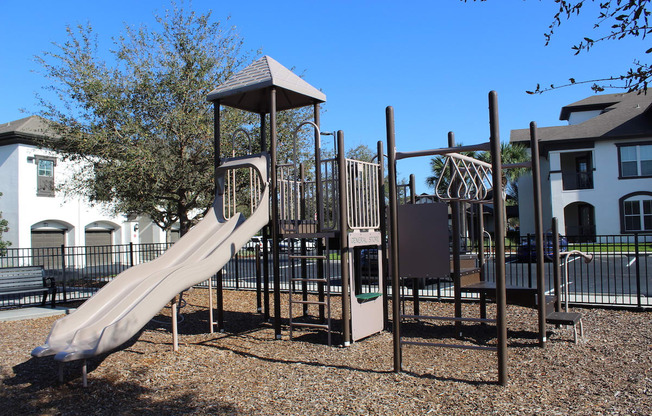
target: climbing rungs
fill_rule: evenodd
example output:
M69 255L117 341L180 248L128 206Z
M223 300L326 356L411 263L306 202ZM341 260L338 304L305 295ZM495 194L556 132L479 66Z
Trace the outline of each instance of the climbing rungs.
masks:
M319 324L307 323L293 322L292 321L291 326L302 327L307 327L318 328L329 329L329 326L326 324Z
M440 320L462 322L472 322L491 323L495 323L497 319L475 318L453 317L430 316L418 315L401 315L400 317L403 319L421 319Z
M290 281L295 282L316 282L327 283L327 280L322 278L323 279L315 278L291 278Z
M437 343L414 341L405 341L401 340L401 344L406 345L412 345L427 346L447 348L468 349L478 350L497 351L497 347L491 347L470 345L456 344L451 344Z
M313 301L294 300L291 300L292 303L302 304L317 305L327 305L327 302Z

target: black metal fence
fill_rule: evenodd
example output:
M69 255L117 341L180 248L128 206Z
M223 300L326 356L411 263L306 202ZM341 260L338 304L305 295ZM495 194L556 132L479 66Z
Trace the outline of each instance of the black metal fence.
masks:
M171 244L166 243L152 244L130 244L121 245L85 246L66 246L43 248L6 248L0 255L0 267L44 266L45 276L54 278L58 287L57 302L63 302L87 299L114 277L127 268L153 260L167 250ZM7 307L36 304L41 300L40 295L5 295L0 297L0 307Z
M568 237L561 240L561 251L579 250L592 255L594 260L586 264L579 255L562 256L561 274L568 272L569 303L618 306L652 307L652 235L634 234L628 235L596 236L590 241ZM58 302L87 299L101 287L126 268L154 259L168 248L170 244L129 244L123 245L83 247L61 247L30 249L8 248L0 257L0 267L43 265L47 275L55 278L58 286ZM506 240L506 277L508 286L536 287L535 243L533 238L524 237ZM264 265L262 259L257 260L256 252L249 247L240 251L222 270L223 287L231 289L262 289L265 285L263 277ZM367 249L354 254L357 291L379 291L377 278L378 256L375 250ZM281 289L286 291L291 277L304 272L300 268L307 268L309 274L314 275L317 264L313 261L302 264L290 256L294 244L284 244L285 251L281 253ZM420 297L443 298L452 297L452 281L445 279L425 280L419 284ZM339 253L332 250L328 252L332 292L339 293L341 288ZM0 295L0 307L13 307L40 303L40 296ZM553 287L553 263L550 259L551 249L546 241L544 247L546 260L545 269L547 290ZM492 244L487 240L485 254L486 280L494 280ZM466 252L477 256L477 249L467 243ZM268 270L272 270L271 255L268 260ZM268 288L273 288L273 281L268 281ZM315 292L317 287L309 287L310 292ZM413 288L406 288L406 295Z
M568 275L569 303L620 306L652 307L652 234L633 234L631 235L607 235L593 236L588 240L585 235L577 236L568 236L560 238L560 251L567 254L576 250L592 256L592 260L588 263L578 254L561 255L560 275ZM518 239L506 241L506 285L525 287L536 287L536 255L534 236L529 236ZM546 237L544 245L546 288L553 288L552 241ZM488 252L486 274L488 280L496 280L493 271L493 257Z

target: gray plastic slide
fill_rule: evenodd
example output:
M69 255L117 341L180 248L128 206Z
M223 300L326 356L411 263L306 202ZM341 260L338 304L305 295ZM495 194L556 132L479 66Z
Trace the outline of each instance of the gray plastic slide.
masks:
M110 351L126 342L146 324L172 299L181 292L210 278L226 264L269 220L269 191L267 185L267 156L261 155L231 160L221 165L218 171L218 194L212 207L204 219L195 226L160 257L152 261L125 270L84 303L73 313L55 322L45 344L34 349L31 354L36 357L55 355L55 359L63 362L87 358ZM222 216L222 195L223 178L225 170L249 166L259 171L264 186L259 205L247 220L239 213L226 221Z

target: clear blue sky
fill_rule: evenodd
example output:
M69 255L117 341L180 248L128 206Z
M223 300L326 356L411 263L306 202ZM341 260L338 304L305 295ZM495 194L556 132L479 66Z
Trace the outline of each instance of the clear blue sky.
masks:
M421 1L245 1L195 0L191 7L200 12L213 8L214 18L223 21L228 17L243 38L247 49L260 50L289 68L294 67L312 85L323 90L328 97L322 124L324 130L344 130L348 148L364 143L374 149L378 140L385 140L384 108L388 105L394 106L396 115L397 149L404 151L445 147L447 131L454 131L458 142L469 144L484 142L488 137L487 93L492 89L498 92L502 141L508 141L510 129L527 128L530 121L546 126L563 124L558 118L561 107L593 94L587 86L578 86L533 96L524 93L538 84L563 84L572 76L580 80L624 72L645 49L641 41L622 41L597 46L588 54L574 56L570 48L585 36L598 37L591 29L596 9L588 6L580 18L562 24L549 46L545 47L543 35L552 19L556 6L552 0L491 0L481 3L465 3L455 0ZM11 121L37 112L35 96L47 82L37 71L34 56L52 48L51 43L65 40L65 26L90 22L101 36L101 46L107 50L112 46L111 39L123 30L124 25L155 25L152 15L169 7L167 2L142 0L50 1L34 0L27 2L0 0L3 22L0 38L0 122ZM404 176L416 173L419 192L428 192L423 180L429 173L428 158L400 162L399 173Z

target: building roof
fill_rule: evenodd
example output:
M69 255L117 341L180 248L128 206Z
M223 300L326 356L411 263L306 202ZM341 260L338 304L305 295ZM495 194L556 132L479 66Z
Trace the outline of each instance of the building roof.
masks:
M18 120L2 123L0 123L0 145L14 144L17 143L34 144L36 139L40 139L47 136L46 132L48 128L48 122L44 119L38 116L30 116Z
M270 87L277 87L277 102L276 107L277 111L301 107L318 103L325 102L326 96L322 93L269 56L264 56L241 71L231 76L221 85L208 94L207 101L213 101L220 100L220 103L232 107L256 113L269 113L269 101L267 92Z
M608 140L646 136L652 135L652 94L648 95L644 93L631 92L627 93L596 95L562 107L559 120L568 120L572 112L591 111L599 110L600 114L581 123L572 125L537 128L537 138L542 142L586 140ZM510 142L529 142L529 129L511 130Z

